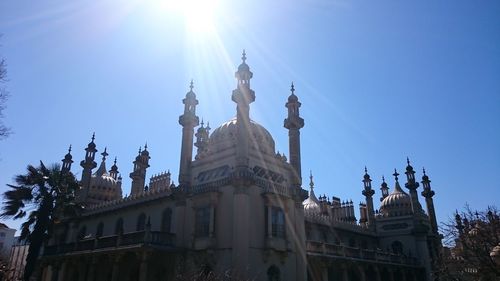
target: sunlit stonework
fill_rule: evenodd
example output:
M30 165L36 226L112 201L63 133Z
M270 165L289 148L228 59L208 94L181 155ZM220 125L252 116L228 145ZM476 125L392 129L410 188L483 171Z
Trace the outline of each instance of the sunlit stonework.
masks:
M253 75L243 53L243 61L236 73L237 85L231 96L237 107L236 116L211 132L210 126L199 121L196 111L198 104L193 84L183 100L184 110L178 121L182 128L178 185L174 185L169 171L152 176L146 184L146 171L149 166L150 152L146 146L138 151L130 177L132 181L130 195L122 197L122 180L115 161L110 170L106 172L106 148L102 154L101 164L94 173L97 149L94 136L86 149L77 200L85 205L85 210L77 217L69 217L58 223L40 259L37 273L41 280L86 280L90 281L125 280L177 280L178 276L207 275L213 274L224 280L266 280L300 281L304 280L417 281L432 280L433 261L441 247L429 178L423 171L422 183L426 206L426 213L419 202L415 172L408 161L405 171L407 194L401 187L395 170L395 187L391 193L384 178L381 187L382 194L380 210L374 208L372 181L366 169L359 188L365 200L359 204L359 220L352 200L342 200L336 197L315 196L312 172L309 177L309 194L302 186L300 129L305 125L299 111L301 106L292 83L291 94L286 102L287 114L284 124L289 136L289 156L275 152L275 140L265 128L250 119L250 105L256 98L249 84ZM68 152L63 161L63 171L71 170L72 156Z

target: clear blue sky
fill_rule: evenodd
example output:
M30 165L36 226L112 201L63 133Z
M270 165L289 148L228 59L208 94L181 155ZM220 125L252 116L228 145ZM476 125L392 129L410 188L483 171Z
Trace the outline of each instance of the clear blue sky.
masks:
M378 205L380 177L385 174L392 189L394 167L403 171L407 155L418 172L425 166L432 181L438 220L443 221L467 202L474 208L481 209L500 201L500 1L350 1L316 0L237 1L219 0L215 8L180 7L175 0L105 0L92 2L80 0L25 1L0 1L0 54L7 60L9 81L6 85L11 94L4 120L15 133L0 143L0 192L15 174L24 173L26 164L59 162L72 143L74 160L73 171L80 177L79 162L94 130L100 154L106 145L111 157L118 156L118 165L124 179L124 193L129 193L132 162L139 147L147 141L152 156L148 176L170 168L176 180L179 163L181 127L177 123L189 81L193 77L198 100L198 115L209 121L212 128L235 115L235 105L229 97L236 84L234 74L244 47L247 51L248 63L254 73L252 87L256 92L256 102L251 105L251 116L273 134L279 150L288 154L287 132L282 126L286 113L285 104L291 80L295 83L306 125L302 131L302 162L305 179L309 170L314 170L317 193L351 199L357 203L364 199L361 194L363 169L366 164L372 177ZM213 15L200 24L192 19ZM21 222L6 222L15 228Z

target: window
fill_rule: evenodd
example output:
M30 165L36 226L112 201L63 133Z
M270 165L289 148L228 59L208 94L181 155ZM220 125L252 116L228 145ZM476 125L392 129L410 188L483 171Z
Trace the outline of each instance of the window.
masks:
M137 221L136 231L141 231L145 230L146 220L146 215L143 213L141 213L138 218Z
M271 226L272 228L272 235L273 237L284 238L285 236L285 222L284 213L282 209L277 207L273 207L271 216L272 222Z
M123 228L123 220L124 219L120 218L116 221L115 228L115 235L119 235L123 234L124 229Z
M161 227L161 231L170 233L171 232L171 228L172 210L169 208L168 208L163 211L162 216Z
M103 234L103 232L104 224L101 222L100 222L97 227L96 236L96 238L100 238Z
M210 207L203 207L205 208L200 208L196 210L195 217L195 235L198 237L208 237L209 235L210 223Z

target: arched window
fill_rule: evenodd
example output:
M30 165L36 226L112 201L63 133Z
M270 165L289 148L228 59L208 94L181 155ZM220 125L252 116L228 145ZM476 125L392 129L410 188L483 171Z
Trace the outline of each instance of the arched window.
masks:
M78 234L78 240L82 240L86 235L86 226L82 226L80 229L79 233Z
M138 217L137 222L136 231L141 231L145 230L146 219L146 215L143 213L141 213Z
M162 232L166 232L170 233L171 232L171 228L172 210L169 208L168 208L164 210L162 214L161 229Z
M270 281L281 281L280 276L280 272L279 268L274 265L273 265L269 267L267 271L267 280Z
M104 226L103 222L99 222L98 226L97 227L96 234L96 238L100 238L103 234L103 230Z
M403 244L399 241L394 241L391 245L392 250L394 254L403 254Z
M115 235L119 235L123 234L124 230L123 224L123 220L124 219L120 218L116 221L115 228Z

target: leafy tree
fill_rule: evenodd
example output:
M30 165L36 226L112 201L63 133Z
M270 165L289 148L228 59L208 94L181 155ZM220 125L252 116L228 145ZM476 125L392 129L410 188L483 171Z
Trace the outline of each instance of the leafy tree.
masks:
M8 185L9 189L4 194L5 200L0 217L19 219L23 218L27 216L27 220L21 225L21 235L20 239L26 239L30 244L26 260L26 265L24 271L24 279L28 281L35 268L37 258L39 255L41 247L47 239L52 234L54 222L60 221L63 217L73 215L78 211L79 206L74 203L74 193L78 188L78 184L74 176L71 172L62 172L58 163L47 168L40 160L40 164L37 168L31 165L27 166L27 173L23 175L18 175L14 178L16 185Z
M472 280L491 281L500 279L500 266L489 256L492 250L500 241L500 214L496 207L489 207L484 211L479 212L471 210L467 205L465 210L460 213L457 211L454 218L444 224L445 244L448 246L441 260L440 273L442 280Z

